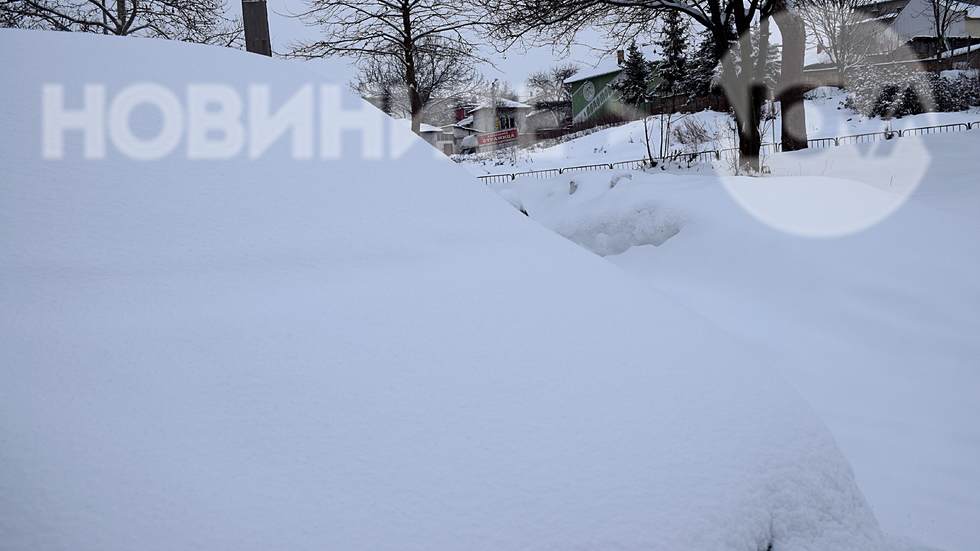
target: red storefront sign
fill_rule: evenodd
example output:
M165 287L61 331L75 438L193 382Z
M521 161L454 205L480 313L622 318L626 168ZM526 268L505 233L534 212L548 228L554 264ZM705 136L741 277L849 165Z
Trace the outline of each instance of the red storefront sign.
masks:
M482 146L510 144L509 143L518 141L518 131L516 128L477 136L478 144Z

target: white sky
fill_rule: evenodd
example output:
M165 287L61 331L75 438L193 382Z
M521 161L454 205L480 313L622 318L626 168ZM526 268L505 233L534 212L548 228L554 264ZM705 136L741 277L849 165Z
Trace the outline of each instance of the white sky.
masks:
M491 81L497 79L511 82L519 91L527 76L531 72L549 67L558 63L573 62L585 68L594 66L601 60L586 47L576 47L568 58L562 59L547 47L538 47L523 53L513 50L505 54L497 54L489 56L495 66L483 65L479 68L486 79ZM301 0L268 0L270 32L274 52L285 52L287 43L295 40L316 38L317 30L304 26L300 21L280 15L290 10L294 12L300 11L304 5ZM348 65L351 61L343 58L335 58L305 62L306 66L340 84L346 84L356 76L356 69ZM232 13L241 13L241 0L229 0L228 7ZM599 33L585 38L590 44L600 44L604 41Z
M480 70L488 81L496 79L510 82L520 92L529 73L561 63L572 62L586 70L599 64L601 60L598 53L585 46L575 47L567 58L562 59L546 45L523 52L517 47L505 54L488 55L495 66L481 65ZM317 38L317 30L303 25L299 20L280 15L290 11L299 13L304 7L303 0L267 0L271 37L274 52L281 53L287 50L286 46L290 41ZM351 60L346 58L327 59L303 62L305 66L340 84L346 84L356 77L356 68L350 66ZM591 31L577 37L579 42L601 47L606 45L606 37L598 31ZM228 7L232 13L241 14L241 0L228 0ZM776 43L781 42L777 25L771 25L771 40Z

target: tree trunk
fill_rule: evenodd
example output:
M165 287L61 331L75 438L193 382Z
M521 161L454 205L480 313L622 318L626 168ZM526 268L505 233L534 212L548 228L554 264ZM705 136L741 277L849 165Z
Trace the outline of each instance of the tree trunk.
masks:
M135 10L136 6L135 5L131 7L127 5L130 0L116 0L117 21L115 34L123 36L128 35L130 31L132 15L131 10Z
M774 15L774 19L780 30L783 45L782 52L781 75L774 94L781 104L781 143L783 151L794 151L808 148L807 139L805 111L803 106L804 94L807 89L803 74L805 47L805 31L803 19L797 14L787 10L784 2Z
M412 39L414 35L410 9L407 4L403 4L402 14L402 25L405 71L405 81L409 98L411 118L411 130L420 136L421 116L424 107L418 90L417 76L414 56L416 49Z
M421 118L422 112L424 106L418 93L414 63L408 67L406 75L407 79L411 114L411 128L413 132L420 135Z
M737 117L736 122L738 127L739 143L739 169L754 173L758 173L761 169L761 161L760 157L762 138L760 127L761 119L761 111L765 96L766 88L761 85L752 85L746 96L747 108L741 120Z
M723 75L723 84L730 103L734 110L739 142L738 169L755 174L761 170L760 157L762 139L760 125L763 105L767 89L764 80L768 47L768 18L764 17L759 28L757 43L753 44L752 29L747 23L740 32L738 43L732 46L739 48L739 67L737 68L732 54L726 55L723 61Z

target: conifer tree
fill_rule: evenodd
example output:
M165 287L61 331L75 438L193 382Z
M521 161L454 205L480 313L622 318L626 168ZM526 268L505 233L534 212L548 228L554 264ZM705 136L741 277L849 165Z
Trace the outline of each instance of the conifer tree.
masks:
M656 95L651 88L654 78L654 68L652 63L645 59L640 49L634 40L629 47L624 64L623 78L611 85L620 92L620 102L638 109L643 104L647 104L653 101ZM656 166L657 162L654 158L651 146L651 132L650 117L643 116L644 141L650 166Z
M614 88L620 91L620 101L625 104L633 106L651 102L655 96L650 89L653 79L650 62L645 59L640 49L634 40L631 44L625 57L623 78L614 84Z
M700 39L689 61L689 67L684 85L692 97L699 97L720 92L716 85L716 72L721 59L717 58L714 35L710 31L706 30L699 33Z
M687 57L689 26L680 13L675 11L668 11L664 16L661 37L655 44L660 47L662 54L661 60L654 63L660 81L654 89L657 96L670 98L686 93L688 74L690 64Z

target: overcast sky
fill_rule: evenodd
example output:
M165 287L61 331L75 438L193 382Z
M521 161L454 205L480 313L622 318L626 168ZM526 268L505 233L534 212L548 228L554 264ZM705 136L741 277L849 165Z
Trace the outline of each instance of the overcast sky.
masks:
M539 47L524 53L513 51L503 54L488 55L496 67L487 65L479 67L486 79L491 81L495 79L511 82L519 90L529 73L558 63L575 62L584 69L596 65L601 59L587 48L581 47L574 49L570 57L562 60L547 47ZM273 50L278 53L286 52L288 42L304 39L315 39L318 35L318 31L302 24L299 20L283 16L288 11L298 12L305 6L301 0L267 0L268 4L270 31L272 39ZM341 84L346 84L356 76L356 69L348 65L352 60L341 58L302 62L309 68ZM241 0L229 0L228 7L235 14L241 14ZM589 44L603 44L602 36L597 32L586 38Z

